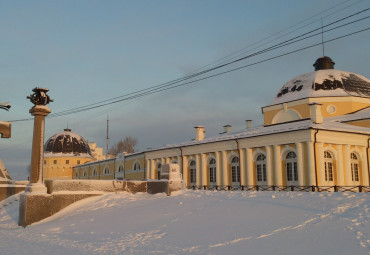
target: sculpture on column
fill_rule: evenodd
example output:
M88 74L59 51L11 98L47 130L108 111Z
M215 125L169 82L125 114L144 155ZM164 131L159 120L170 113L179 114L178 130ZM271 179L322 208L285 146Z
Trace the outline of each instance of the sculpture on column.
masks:
M31 163L30 182L25 191L32 192L46 192L46 188L42 182L43 180L42 175L44 143L45 115L46 117L51 111L46 105L53 101L46 93L50 90L37 87L32 90L34 93L27 97L34 105L30 110L31 115L35 117L34 122L33 138Z

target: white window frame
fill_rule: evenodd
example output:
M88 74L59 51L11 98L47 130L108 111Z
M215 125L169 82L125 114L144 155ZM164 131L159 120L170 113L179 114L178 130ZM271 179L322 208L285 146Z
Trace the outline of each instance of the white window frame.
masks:
M233 156L231 160L231 177L232 185L240 185L240 179L241 181L240 174L240 164L239 157L237 156Z
M136 160L133 166L133 170L136 171L137 171L141 170L141 166L139 162L137 161Z
M266 155L262 153L261 153L257 155L256 160L256 180L258 185L266 185L267 183L267 179L266 160Z
M297 155L294 151L290 151L286 154L285 158L286 176L287 184L288 186L295 185L299 185L298 178L298 168Z
M352 183L357 184L359 184L360 179L359 172L359 155L358 157L357 153L352 152L350 156L351 160L351 175Z
M118 172L124 172L124 170L123 165L119 165Z
M191 160L189 163L189 176L190 174L189 179L190 185L196 185L196 178L197 180L196 171L196 162L195 160Z
M334 184L334 164L333 155L330 151L326 150L325 152L324 150L324 181L327 182L325 183L330 185Z
M217 168L216 170L217 166L216 167L217 163L215 158L211 158L209 161L208 165L209 167L208 166L209 174L209 184L215 184L213 185L217 184Z

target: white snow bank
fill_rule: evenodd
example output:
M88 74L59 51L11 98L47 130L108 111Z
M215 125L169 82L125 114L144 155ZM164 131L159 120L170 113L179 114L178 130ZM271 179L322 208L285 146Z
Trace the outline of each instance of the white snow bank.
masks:
M165 254L252 254L256 255L275 254L349 254L364 255L370 252L369 194L357 193L307 193L293 192L189 191L175 192L170 198L164 194L151 195L143 193L134 194L126 193L112 193L83 200L72 205L48 219L25 228L17 227L18 203L12 203L0 209L0 244L2 254L51 254L150 254L154 253Z

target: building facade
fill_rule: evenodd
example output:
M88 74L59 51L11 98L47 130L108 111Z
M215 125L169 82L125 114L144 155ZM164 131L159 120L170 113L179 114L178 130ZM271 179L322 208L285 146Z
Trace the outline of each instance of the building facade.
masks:
M246 121L246 130L231 132L231 126L225 126L225 133L205 139L203 126L195 126L196 136L194 141L149 150L136 154L123 156L124 169L129 171L123 178L135 173L135 163L146 172L139 178L158 179L163 164L175 163L179 165L186 185L197 187L261 187L267 189L274 187L291 187L300 188L314 186L326 187L341 186L369 186L370 103L370 80L358 74L334 69L334 62L328 57L321 57L314 63L315 71L298 76L287 82L278 92L271 104L262 108L264 119L264 126L252 127L252 121Z
M101 180L113 179L124 180L122 179L131 180L140 180L145 179L145 153L134 153L130 154L120 153L115 157L109 158L107 159L89 162L81 165L75 166L73 169L73 179L103 179Z

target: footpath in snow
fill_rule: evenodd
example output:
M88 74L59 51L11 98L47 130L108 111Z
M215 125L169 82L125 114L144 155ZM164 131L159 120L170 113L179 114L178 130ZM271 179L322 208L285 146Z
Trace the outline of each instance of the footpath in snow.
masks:
M255 255L278 254L330 254L343 255L354 254L358 255L370 254L370 229L369 216L370 194L362 193L344 193L258 192L234 191L180 191L169 197L164 194L151 195L142 193L133 194L127 193L110 193L103 196L90 198L76 203L53 216L43 221L24 228L18 226L19 194L0 203L0 254L6 254L120 254L251 254Z

